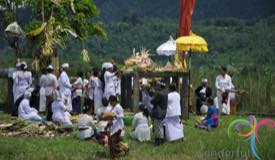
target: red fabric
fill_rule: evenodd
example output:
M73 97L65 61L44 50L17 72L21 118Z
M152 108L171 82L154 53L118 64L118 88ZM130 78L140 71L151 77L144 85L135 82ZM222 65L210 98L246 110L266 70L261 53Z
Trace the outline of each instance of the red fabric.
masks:
M189 33L191 28L191 20L195 4L196 0L180 0L180 9L179 18L178 33L178 37L182 36L186 36L190 34ZM182 63L184 63L186 56L184 50L182 53ZM186 68L186 66L182 66L185 68Z
M191 20L195 4L196 0L180 0L180 6L179 21L178 36L184 36L189 35L189 34L191 27Z

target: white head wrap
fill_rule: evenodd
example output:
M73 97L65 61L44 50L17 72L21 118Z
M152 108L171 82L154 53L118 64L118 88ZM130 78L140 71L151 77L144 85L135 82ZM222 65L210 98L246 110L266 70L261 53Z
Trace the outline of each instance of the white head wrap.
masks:
M24 62L20 63L25 65L24 68L24 69L28 69L26 68L28 67L26 62Z
M21 63L19 62L17 63L16 64L16 68L20 68L21 67Z
M62 63L62 68L69 68L69 64L68 63L64 63L63 65Z
M106 62L102 64L102 69L106 68L105 69L113 68L113 64L109 62Z
M208 82L207 78L203 78L202 81L202 83L208 83Z
M34 88L29 88L25 91L24 96L24 98L30 98L32 94L31 93L33 92Z
M50 65L46 68L48 69L52 69L53 70L54 69L52 65Z

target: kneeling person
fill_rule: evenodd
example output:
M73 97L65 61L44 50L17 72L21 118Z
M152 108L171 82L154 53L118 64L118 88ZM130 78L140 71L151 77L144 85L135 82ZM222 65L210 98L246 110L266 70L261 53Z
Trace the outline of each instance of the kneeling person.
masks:
M218 125L218 120L219 118L218 111L215 105L214 106L214 102L213 99L209 98L207 101L208 108L208 112L206 118L201 121L199 121L196 125L196 127L204 129L207 129L209 132L211 129L212 128L216 128Z
M60 92L56 90L54 93L54 102L52 104L52 110L53 114L52 118L53 122L54 122L60 125L65 126L71 126L72 124L71 119L70 121L71 116L67 108L64 103L64 100L61 93Z
M24 98L21 102L18 109L18 114L19 118L21 118L32 121L39 121L43 119L38 115L38 111L34 108L33 109L30 105L31 91L30 89L28 90L24 93Z

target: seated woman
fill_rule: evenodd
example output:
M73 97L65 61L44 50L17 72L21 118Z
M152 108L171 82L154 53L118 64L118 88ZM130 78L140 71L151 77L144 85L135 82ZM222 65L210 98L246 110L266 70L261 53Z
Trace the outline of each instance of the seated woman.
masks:
M214 102L213 99L209 98L207 101L208 111L206 118L205 117L202 121L198 121L196 125L194 126L196 127L208 130L209 132L211 129L212 128L216 128L218 125L218 120L219 118L218 111L215 105L214 106Z
M86 114L81 114L77 125L78 129L78 136L77 134L78 139L82 140L86 140L91 139L91 138L96 136L96 128L93 121L93 117Z
M52 110L53 114L52 119L53 122L58 124L62 126L71 126L72 124L71 119L70 121L71 116L67 109L66 105L65 107L64 99L59 91L56 90L54 93L54 100L52 104Z
M149 141L151 139L150 132L149 124L148 123L149 113L144 104L140 104L139 107L139 112L135 114L132 124L132 131L131 136L135 139L136 139L141 142L145 141Z
M30 105L31 91L32 90L27 90L24 94L24 98L19 105L18 112L18 117L21 118L32 121L40 121L43 119L38 115L38 111L34 108L33 109Z

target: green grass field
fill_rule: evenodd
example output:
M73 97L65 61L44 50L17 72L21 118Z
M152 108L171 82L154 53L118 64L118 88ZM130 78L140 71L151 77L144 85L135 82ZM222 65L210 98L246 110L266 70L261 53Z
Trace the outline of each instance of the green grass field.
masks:
M231 121L235 119L242 118L246 119L249 117L240 117L232 116L222 117L220 120L220 126L210 132L194 128L195 119L199 117L191 116L190 120L186 121L184 126L185 138L182 142L170 143L167 142L159 147L154 147L153 142L141 143L131 139L129 135L130 127L127 127L127 133L124 141L129 144L130 151L128 155L124 157L120 157L119 159L140 160L140 159L145 160L191 160L220 159L247 159L251 159L246 156L250 153L249 144L236 137L229 138L227 135L227 129ZM78 141L74 132L71 136L59 138L44 138L22 137L0 137L0 159L7 160L20 160L24 159L28 160L45 159L49 160L54 159L88 159L92 160L99 159L108 159L108 148L103 147L92 141ZM264 127L260 129L260 142L257 146L259 154L263 160L273 160L275 157L275 129ZM2 115L0 122L4 119Z

